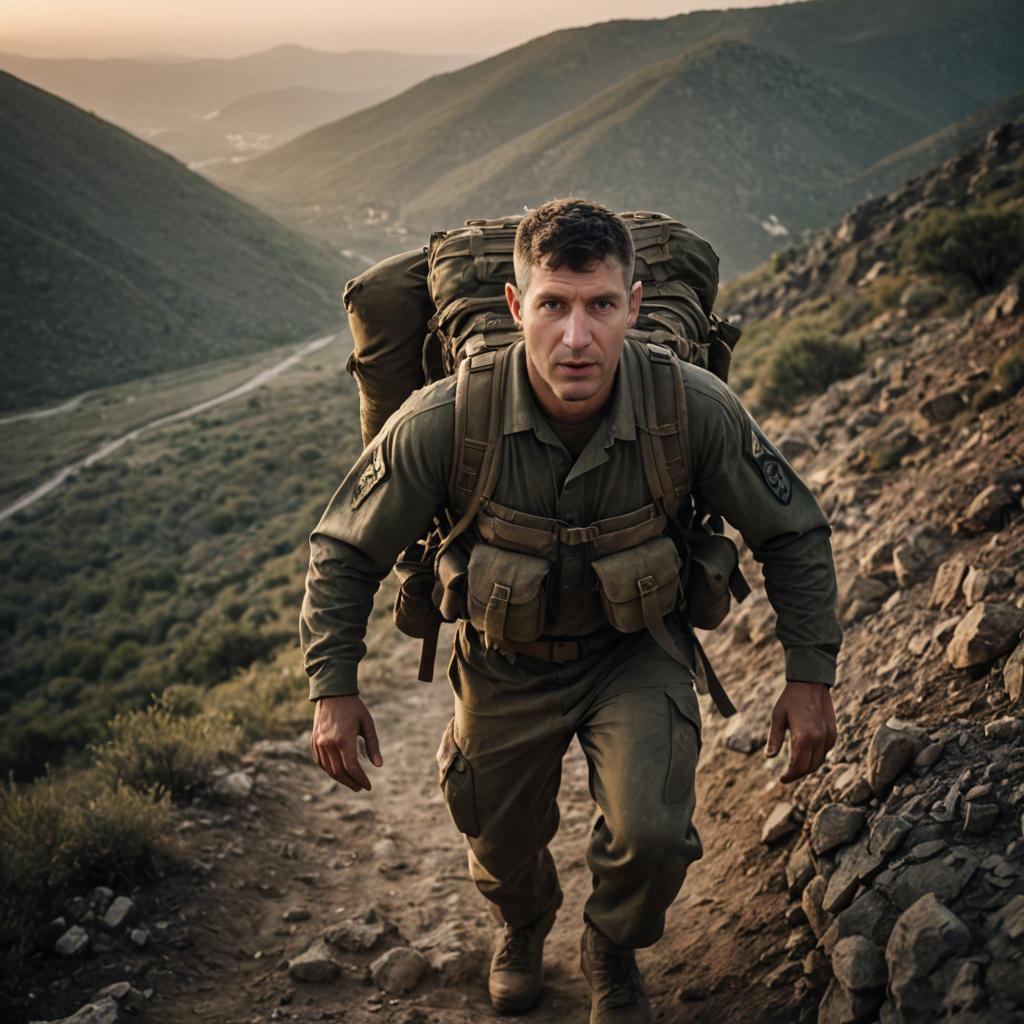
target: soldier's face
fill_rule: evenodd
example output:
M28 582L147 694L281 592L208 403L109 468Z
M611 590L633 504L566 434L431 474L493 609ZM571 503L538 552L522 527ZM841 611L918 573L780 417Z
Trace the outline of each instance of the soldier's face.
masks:
M556 270L537 265L530 268L528 287L524 296L511 284L506 284L506 297L512 314L524 333L529 380L542 409L554 418L568 421L588 419L601 408L611 392L627 329L636 322L642 293L640 282L627 289L622 265L611 256L584 272L577 272L564 265Z

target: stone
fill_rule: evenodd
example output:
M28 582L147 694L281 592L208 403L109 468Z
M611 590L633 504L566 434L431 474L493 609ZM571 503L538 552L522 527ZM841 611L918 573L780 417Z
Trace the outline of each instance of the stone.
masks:
M981 965L975 962L965 960L960 963L952 983L946 992L943 1004L948 1019L957 1019L960 1015L980 1008L984 1002L984 994L981 984Z
M371 950L388 934L396 931L393 925L383 919L375 909L371 909L363 915L350 918L328 929L324 934L325 939L332 947L349 952L366 952Z
M962 592L968 607L972 607L980 602L991 589L992 577L990 573L972 566L964 579L962 585Z
M971 802L966 804L964 826L964 832L975 835L981 835L991 831L999 816L1000 809L998 804L990 803Z
M489 937L485 940L464 921L454 918L443 923L416 939L413 945L427 958L430 968L437 974L444 985L453 987L476 980L484 975L489 957Z
M892 556L893 567L899 589L904 590L925 578L941 555L945 542L939 533L933 527L923 527L913 532L908 538L893 549Z
M884 815L876 820L870 831L868 839L868 848L870 852L887 859L899 848L912 827L910 822L898 815Z
M1010 939L1015 941L1024 936L1024 895L1019 894L1012 897L994 916L994 924Z
M212 787L213 794L221 800L227 803L244 803L252 794L254 787L253 777L245 771L235 771L222 776L215 780Z
M846 804L857 805L866 803L873 795L859 764L850 764L837 767L830 778L839 801Z
M966 408L965 396L960 388L935 394L924 401L918 408L921 415L932 425L936 425L948 422Z
M90 943L89 933L81 926L73 925L56 941L54 948L57 953L66 957L72 957L82 954L88 950Z
M150 937L148 931L142 928L133 928L129 934L129 939L136 947L143 948L148 944Z
M871 879L884 863L884 858L871 852L868 847L868 840L866 838L840 852L837 858L836 868L828 880L828 884L822 903L823 910L830 914L835 914L849 906L859 885Z
M988 723L984 726L984 737L1000 742L1011 742L1020 735L1023 727L1020 718L1013 716L1007 716Z
M106 997L100 1000L89 1003L82 1007L72 1015L49 1022L35 1022L35 1024L118 1024L122 1017L118 1002L111 997Z
M844 621L852 623L879 610L892 592L892 588L881 580L870 576L859 575L854 578L841 599L841 613Z
M140 1011L145 1007L146 997L142 992L136 989L127 981L122 981L109 984L93 995L93 1001L99 1001L105 998L112 998L122 1006L136 1012Z
M885 986L888 974L883 950L873 942L859 934L838 940L831 954L833 972L837 979L847 989L857 991L879 989Z
M904 1010L931 997L930 975L948 957L966 949L970 942L970 932L960 919L939 900L934 893L927 892L905 910L896 921L885 951L889 972L890 992L899 1010Z
M829 881L823 876L817 875L804 888L801 898L801 905L810 926L816 938L820 938L832 923L832 916L823 910L822 903Z
M310 910L303 908L290 908L282 913L282 921L286 923L296 923L309 920L312 916Z
M926 894L931 894L945 903L951 902L962 892L978 867L978 859L970 853L961 854L954 850L943 857L930 859L922 863L910 864L893 873L891 878L878 878L874 884L891 902L901 909L908 908Z
M97 916L102 917L106 911L114 897L114 891L110 888L106 886L96 886L90 894L88 901L91 908Z
M749 755L754 753L765 745L766 740L763 727L763 722L745 714L739 714L732 717L726 726L723 734L725 746L730 750Z
M942 853L948 849L948 844L941 839L928 840L915 844L906 854L905 858L908 863L922 863Z
M1010 701L1015 703L1019 701L1024 684L1024 641L1015 648L1003 668L1003 684Z
M374 858L378 860L388 860L397 857L399 852L397 843L391 837L382 837L374 842L372 846L372 853Z
M911 727L894 728L887 722L879 727L872 738L867 755L867 781L873 793L877 796L883 795L889 787L908 767L924 744L922 732Z
M117 896L112 902L103 918L103 925L111 930L119 928L128 921L130 917L134 914L135 908L134 902L126 896Z
M815 874L815 869L810 856L810 846L806 843L801 843L792 852L787 860L786 871L786 880L788 890L793 897L799 897L803 890Z
M916 771L922 773L935 765L940 759L945 748L945 744L941 742L933 742L921 749L914 759L913 766Z
M880 893L873 889L865 889L847 908L840 912L820 939L821 948L829 955L839 940L851 936L858 935L870 940L880 946L884 944L890 934L892 926L899 912Z
M929 603L931 607L946 609L957 600L961 593L961 587L968 568L966 561L960 557L953 557L940 565L936 572Z
M863 827L866 819L863 811L838 803L826 804L819 810L812 821L811 827L810 840L814 852L820 855L853 840Z
M765 818L761 835L761 843L771 844L783 838L796 830L798 824L794 817L795 806L789 802L778 802L772 809Z
M845 988L836 979L832 979L819 1006L817 1020L819 1024L866 1024L876 1018L876 1011L883 999L882 992L855 992Z
M1019 315L1024 307L1024 290L1019 282L1013 281L1000 292L984 315L983 320L986 324L993 324L1002 319L1007 319Z
M340 966L333 956L329 945L322 938L317 940L301 954L288 961L288 970L292 978L299 981L315 983L330 981L340 973Z
M947 656L953 667L961 669L988 664L1014 647L1024 626L1024 609L1005 603L983 601L971 608L958 624L947 649Z
M418 951L409 947L395 947L378 957L370 966L370 971L373 982L385 992L395 995L406 993L413 990L418 984L429 967L426 957Z
M992 484L982 490L970 503L959 523L960 527L965 531L978 533L1000 528L1005 522L1008 512L1017 502L1011 490L1001 484Z

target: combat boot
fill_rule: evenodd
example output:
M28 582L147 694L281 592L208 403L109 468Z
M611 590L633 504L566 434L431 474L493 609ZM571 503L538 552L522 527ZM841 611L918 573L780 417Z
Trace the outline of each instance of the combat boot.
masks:
M488 989L493 1007L501 1014L522 1013L530 1009L539 999L542 989L542 963L544 942L553 925L558 908L557 904L528 926L518 928L505 924L497 939L490 966Z
M639 970L632 949L615 945L587 922L581 940L581 966L591 988L591 1003L590 1024L652 1024L650 1005L645 995Z

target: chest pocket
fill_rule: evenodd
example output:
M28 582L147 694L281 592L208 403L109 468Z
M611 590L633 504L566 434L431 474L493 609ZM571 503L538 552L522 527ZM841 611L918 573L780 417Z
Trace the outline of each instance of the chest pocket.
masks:
M681 583L680 578L681 560L673 540L666 536L660 536L634 547L605 556L590 563L597 577L603 606L610 624L619 632L630 633L647 628L657 635L663 619L678 603Z
M547 559L478 542L473 546L468 565L468 613L472 625L482 633L488 646L493 646L503 641L530 642L541 636L544 630L547 600L547 585L551 564Z

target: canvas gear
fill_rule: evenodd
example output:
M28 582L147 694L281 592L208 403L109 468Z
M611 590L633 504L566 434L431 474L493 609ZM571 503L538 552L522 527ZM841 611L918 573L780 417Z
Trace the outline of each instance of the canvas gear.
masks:
M467 222L465 227L432 235L426 259L426 280L435 310L420 354L419 371L425 379L456 372L455 431L447 520L402 555L396 566L400 587L395 606L395 623L404 633L424 639L419 678L432 679L439 623L467 618L490 646L514 660L517 653L557 663L574 660L623 634L646 629L672 658L685 663L663 620L678 607L694 609L690 620L708 629L719 623L728 609L730 592L740 600L750 591L737 569L738 557L733 543L701 526L702 513L692 513L685 390L674 354L725 376L738 331L713 316L712 308L717 290L717 257L708 243L676 221L659 214L624 214L636 247L636 278L645 283L637 326L628 333L623 357L632 359L639 388L634 400L643 413L640 435L644 472L654 502L625 516L576 528L499 506L490 500L501 466L501 413L509 353L520 336L504 299L504 284L514 278L513 251L518 218ZM374 374L394 364L400 346L410 349L417 332L410 321L389 331L378 318L385 312L402 318L423 312L422 293L388 303L386 287L410 289L423 273L423 254L410 253L391 258L348 284L345 297L357 343L350 366L367 401L360 420L365 435L376 432L373 417L389 410L387 397L373 391ZM574 550L590 564L597 587L569 592L557 585L562 552ZM725 715L735 711L702 653L699 684ZM456 541L472 526L477 534L468 558ZM559 601L575 610L569 622L560 614ZM396 388L411 374L390 376ZM692 523L698 528L681 532L676 523Z

